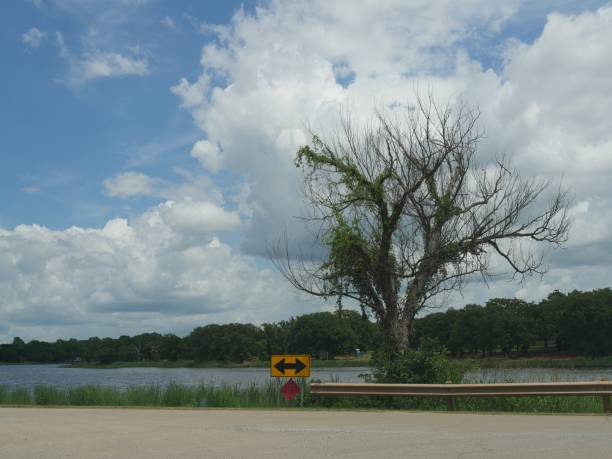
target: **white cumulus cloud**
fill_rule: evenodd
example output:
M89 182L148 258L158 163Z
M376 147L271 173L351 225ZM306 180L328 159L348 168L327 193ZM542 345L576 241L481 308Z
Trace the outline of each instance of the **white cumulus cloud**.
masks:
M210 203L166 202L152 208L130 221L121 218L110 220L101 228L86 228L74 227L59 231L36 225L19 225L13 230L0 230L0 323L11 325L0 331L0 341L6 341L17 335L29 339L52 339L69 336L87 337L95 334L107 336L151 330L186 333L199 324L214 322L274 320L276 315L289 316L299 303L276 272L258 268L253 259L239 254L215 235L219 231L235 228L239 223L239 215L224 210Z
M156 195L156 190L159 186L158 181L143 173L131 172L117 173L115 176L104 181L105 192L110 196L124 198L134 196L143 195L145 196Z
M174 21L171 17L167 16L165 16L160 22L163 26L169 29L176 29L176 25Z
M191 156L199 160L199 161L204 168L214 173L219 171L221 166L221 153L217 145L207 140L198 140L193 146L191 150Z
M0 322L11 325L0 330L0 337L41 333L54 337L71 335L70 329L115 336L127 330L187 330L204 321L243 320L278 320L307 310L277 273L261 268L254 255L265 255L270 240L286 231L292 240L307 247L312 238L301 222L294 219L303 204L299 172L292 163L297 147L309 141L308 127L333 133L341 107L361 117L370 116L374 107L389 106L405 107L413 100L415 88L430 91L440 100L459 98L480 107L486 135L480 147L483 166L498 154L510 154L521 173L564 183L577 195L571 213L574 223L566 249L547 254L551 270L542 282L535 277L522 285L494 280L488 289L473 281L454 305L505 295L535 300L555 288L566 290L609 286L612 273L612 132L608 115L612 94L612 6L573 15L551 12L538 36L530 42L498 35L521 2L401 0L352 2L316 0L299 2L277 0L260 5L252 15L240 9L228 24L206 26L216 39L204 45L200 58L201 74L193 80L181 78L170 88L204 134L189 152L207 171L242 180L227 200L207 175L187 174L180 184L132 171L120 173L104 181L104 191L110 196L125 199L140 195L159 198L160 203L132 219L112 219L102 228L70 228L59 232L35 225L22 225L12 230L0 230ZM58 44L73 64L74 80L148 74L148 61L136 48L125 54L94 45L72 58L58 34ZM469 45L494 38L500 65L491 69ZM242 251L228 244L239 239Z
M32 27L26 32L22 34L21 38L23 43L27 46L31 48L35 48L39 47L46 38L46 34L35 27Z
M510 155L521 173L542 177L558 184L561 177L581 201L597 199L597 204L574 216L577 229L597 220L597 234L574 231L567 250L553 253L548 284L557 288L592 288L594 276L585 267L568 278L567 269L581 263L579 251L594 244L599 253L612 253L609 240L599 228L612 227L612 222L601 209L612 204L612 194L608 185L612 179L612 133L607 113L612 102L612 42L612 6L571 16L551 12L540 35L532 44L515 40L497 46L503 62L498 70L486 67L472 56L464 42L497 34L516 10L518 2L464 1L460 7L449 1L416 1L362 2L359 8L350 8L346 2L313 1L307 2L273 2L251 14L238 12L229 25L208 28L218 34L217 42L204 46L201 57L202 75L192 84L183 78L172 90L191 111L198 126L205 132L209 142L223 151L223 168L246 177L250 190L248 201L252 214L242 247L250 253L263 254L271 235L287 230L295 240L308 240L308 233L292 217L300 213L301 200L299 176L291 162L298 146L308 141L307 127L332 132L337 123L339 108L347 109L359 116L370 115L374 107L410 104L416 88L432 92L439 101L458 97L480 107L486 136L481 144L481 158L485 163L498 155ZM489 291L477 284L469 294L480 298L519 292L516 284L494 283ZM607 266L605 275L612 275L609 256L598 256L596 263ZM519 294L537 296L540 290L530 283Z
M210 202L195 202L187 200L182 202L169 201L159 206L159 212L169 226L181 232L198 233L207 232L226 231L237 229L240 223L240 217L238 213L234 212L230 212Z
M223 193L208 177L195 174L177 167L174 171L178 178L166 179L150 176L144 173L131 171L118 173L103 181L104 192L109 196L125 199L140 196L160 198L167 200L182 201L186 200L203 202L208 201L220 206L225 205L225 199ZM227 192L228 196L234 200L232 193Z
M129 75L134 75L143 76L149 74L149 65L147 59L143 58L125 55L115 52L108 52L96 51L94 52L86 53L76 65L74 78L80 82L102 77L117 77Z
M204 74L194 83L190 84L186 78L181 78L178 84L170 88L172 92L181 98L183 107L189 108L198 106L204 101L207 89L209 88L210 78Z

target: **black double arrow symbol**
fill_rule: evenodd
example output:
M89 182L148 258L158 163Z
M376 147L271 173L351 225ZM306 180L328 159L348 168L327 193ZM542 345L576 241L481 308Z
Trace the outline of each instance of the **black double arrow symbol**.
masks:
M283 358L273 366L281 373L285 375L285 370L294 370L294 375L297 375L307 367L307 365L297 358L296 358L294 363L286 363L285 358Z

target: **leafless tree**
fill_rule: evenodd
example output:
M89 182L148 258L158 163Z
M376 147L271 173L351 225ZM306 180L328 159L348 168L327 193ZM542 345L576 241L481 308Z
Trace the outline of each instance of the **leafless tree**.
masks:
M278 245L273 252L273 259L285 278L299 290L316 296L353 298L376 317L395 346L401 350L411 344L413 319L433 296L443 291L459 289L471 274L491 275L491 253L506 262L514 274L522 276L544 272L543 258L536 250L537 241L558 246L567 240L569 194L560 187L548 193L550 183L543 179L522 177L502 159L485 167L477 166L475 157L482 135L477 126L479 112L463 104L438 105L430 97L419 99L413 109L399 115L384 111L377 112L373 122L364 127L349 117L343 117L340 131L326 140L314 134L311 146L303 146L297 151L296 165L303 170L305 196L312 209L305 218L317 228L316 237L328 250L326 258L320 262L308 261L290 252L288 243ZM545 192L551 197L544 203Z

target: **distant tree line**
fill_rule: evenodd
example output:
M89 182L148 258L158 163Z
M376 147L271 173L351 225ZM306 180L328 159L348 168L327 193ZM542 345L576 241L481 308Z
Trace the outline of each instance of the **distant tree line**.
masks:
M416 321L415 332L418 340L433 339L448 349L452 356L460 357L465 355L524 354L536 346L579 355L596 356L612 354L612 289L607 288L586 292L575 291L565 294L555 291L539 303L530 303L517 299L492 299L483 306L471 304L461 309L449 309L444 312L430 314Z
M271 354L290 353L306 353L316 356L334 356L351 354L356 349L373 351L381 340L380 328L357 311L345 310L308 314L275 323L266 323L261 326L235 323L221 325L213 324L195 328L188 336L182 338L172 334L146 333L131 337L58 340L52 343L34 340L26 343L17 336L11 344L0 344L0 362L11 363L28 362L53 363L78 361L105 364L120 361L194 360L199 361L242 362L253 359L267 359ZM430 314L415 321L415 335L416 343L432 340L447 348L453 357L502 354L507 355L523 354L536 347L567 352L572 354L594 356L612 354L612 290L607 288L586 292L575 291L567 294L555 292L539 303L530 303L516 299L492 299L483 306L471 304L464 307Z
M307 353L317 356L324 354L329 357L354 353L355 349L368 350L373 348L378 340L379 327L354 310L341 310L334 312L322 312L303 315L276 323L267 323L260 325L233 323L220 325L212 324L196 328L187 336L182 338L172 334L146 333L131 337L125 335L115 339L93 337L86 340L58 340L52 343L35 340L25 343L20 337L14 337L12 344L0 344L0 362L10 363L31 362L43 363L80 362L107 364L120 361L124 362L137 361L184 360L230 362L242 362L253 359L267 359L271 354L284 353Z

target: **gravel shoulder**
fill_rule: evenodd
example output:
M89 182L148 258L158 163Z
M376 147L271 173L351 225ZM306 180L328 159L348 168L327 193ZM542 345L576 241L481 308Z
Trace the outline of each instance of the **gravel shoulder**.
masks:
M507 458L548 458L609 457L612 453L612 416L487 414L383 411L306 411L137 409L53 408L0 408L0 458L210 458L260 458L283 457L300 458L343 457L366 458Z

